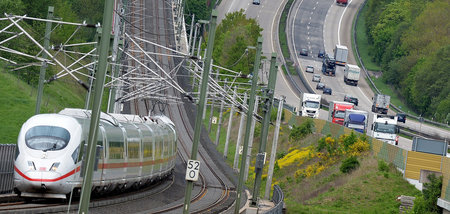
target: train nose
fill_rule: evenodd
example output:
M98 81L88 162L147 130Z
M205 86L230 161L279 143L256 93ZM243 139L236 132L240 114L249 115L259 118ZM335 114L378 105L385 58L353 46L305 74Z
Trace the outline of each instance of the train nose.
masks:
M61 175L60 173L48 171L43 172L41 171L33 171L25 173L26 176L30 182L28 182L32 189L38 190L40 191L44 191L44 192L52 189L54 185L58 185L58 181L57 180Z

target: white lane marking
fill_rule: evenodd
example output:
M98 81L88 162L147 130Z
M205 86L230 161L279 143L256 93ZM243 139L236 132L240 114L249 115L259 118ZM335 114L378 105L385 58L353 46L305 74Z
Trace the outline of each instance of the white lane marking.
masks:
M364 97L370 102L368 103L372 103L372 99L371 101L364 93L361 89L360 86L356 87L358 88L363 96Z
M353 0L351 0L347 3L349 4L345 7L343 12L340 18L338 26L338 44L341 45L340 38L340 29L343 17L347 9L350 5L352 1Z
M233 7L233 5L235 1L233 0L231 4L230 5L229 9L228 9L227 13L229 13Z

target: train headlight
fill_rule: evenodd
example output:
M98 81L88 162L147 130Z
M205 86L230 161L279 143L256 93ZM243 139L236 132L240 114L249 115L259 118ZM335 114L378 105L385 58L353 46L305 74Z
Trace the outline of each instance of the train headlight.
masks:
M33 161L28 161L29 170L36 170L36 169L35 165Z
M60 164L59 162L54 162L56 163L53 163L49 170L50 171L56 171Z

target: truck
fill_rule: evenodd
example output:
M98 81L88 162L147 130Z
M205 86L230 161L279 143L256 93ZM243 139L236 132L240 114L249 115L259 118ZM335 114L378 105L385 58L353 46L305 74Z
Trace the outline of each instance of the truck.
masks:
M353 109L355 104L346 102L338 101L331 101L329 104L329 108L328 121L338 124L343 125L345 116L345 111L348 109Z
M348 48L346 46L342 45L336 44L334 51L334 59L336 60L336 64L344 66L347 62L348 52Z
M326 53L322 61L322 73L325 75L331 76L335 76L336 66L335 59L327 54Z
M361 133L365 133L367 130L369 113L366 111L350 109L345 110L344 122L344 126L354 130Z
M306 116L314 118L318 118L319 116L320 107L321 95L319 94L317 94L303 93L302 100L301 98L300 105L300 110L299 115L302 116Z
M397 116L387 115L378 114L374 114L374 116L373 123L371 127L372 133L372 137L383 141L393 145L398 145L399 135L398 137L399 129L399 128L397 124Z
M390 100L390 96L388 95L379 94L375 94L374 98L372 98L373 100L372 108L372 112L377 113L387 114L389 108Z
M336 4L339 5L347 6L348 2L348 0L336 0Z
M344 81L346 84L351 85L357 86L360 76L360 69L357 65L347 64L346 63L344 70Z

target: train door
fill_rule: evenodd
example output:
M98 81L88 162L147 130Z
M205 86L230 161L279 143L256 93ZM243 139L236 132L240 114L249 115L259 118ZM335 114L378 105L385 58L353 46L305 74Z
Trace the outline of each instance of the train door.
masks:
M97 139L94 168L94 178L93 180L97 182L103 182L104 180L103 176L104 172L103 170L103 166L105 155L105 149L106 140L105 129L100 123Z

